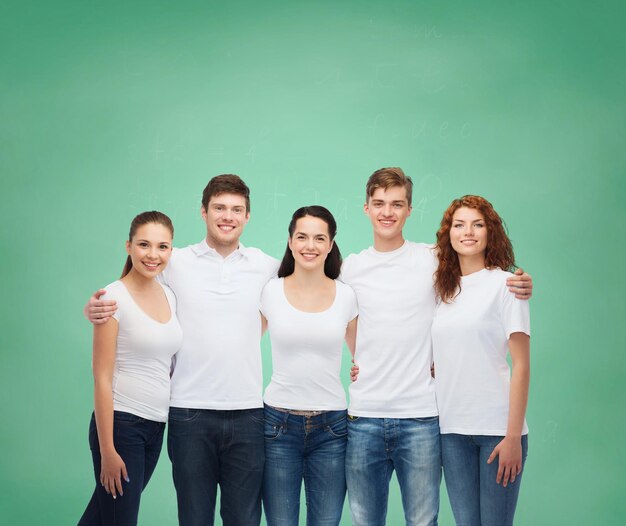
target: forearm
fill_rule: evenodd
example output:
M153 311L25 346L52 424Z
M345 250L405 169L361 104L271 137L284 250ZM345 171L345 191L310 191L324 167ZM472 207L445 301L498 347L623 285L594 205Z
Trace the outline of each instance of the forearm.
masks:
M111 382L99 381L96 378L94 390L94 410L101 454L107 452L115 451L113 437L113 404L112 387Z
M529 368L527 364L520 364L514 367L511 379L509 402L509 413L507 427L507 436L514 437L520 437L522 432L527 406L529 387Z

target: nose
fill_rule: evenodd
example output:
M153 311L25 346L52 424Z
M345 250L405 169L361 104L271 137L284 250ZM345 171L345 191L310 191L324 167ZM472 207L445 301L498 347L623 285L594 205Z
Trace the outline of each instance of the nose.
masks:
M383 207L383 215L386 216L390 216L392 211L391 204L385 204Z
M149 259L156 259L158 255L157 250L158 249L154 246L153 246L149 248L148 253L147 255Z

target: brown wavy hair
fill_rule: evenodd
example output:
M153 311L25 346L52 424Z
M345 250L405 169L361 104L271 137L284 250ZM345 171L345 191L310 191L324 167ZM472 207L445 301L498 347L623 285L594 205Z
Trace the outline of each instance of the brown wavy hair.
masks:
M450 303L460 291L461 271L458 256L450 243L450 231L454 213L460 208L464 207L478 210L483 215L487 230L487 244L485 252L485 266L490 269L497 268L507 271L512 271L515 267L515 262L512 244L506 232L504 223L489 201L479 196L467 195L453 201L444 213L440 227L437 233L436 251L439 262L435 277L435 289L437 294L443 302Z

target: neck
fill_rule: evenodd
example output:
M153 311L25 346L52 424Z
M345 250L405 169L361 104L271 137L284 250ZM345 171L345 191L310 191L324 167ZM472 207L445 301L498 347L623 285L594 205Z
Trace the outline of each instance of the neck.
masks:
M232 244L226 245L222 245L213 243L207 235L206 242L209 247L215 250L218 254L224 258L228 257L231 254L238 249L239 245L239 240Z
M130 272L122 278L122 281L129 287L136 291L146 290L154 286L155 282L154 278L148 278L143 276L139 273L133 268L131 268Z
M323 268L309 271L296 266L293 273L285 278L298 287L303 288L317 288L324 282L330 279L324 274Z
M485 260L484 255L470 256L463 256L459 255L459 263L462 275L465 276L479 271L485 268Z
M381 238L375 234L374 237L374 249L380 252L389 252L395 250L399 248L403 245L405 241L402 234L390 239Z

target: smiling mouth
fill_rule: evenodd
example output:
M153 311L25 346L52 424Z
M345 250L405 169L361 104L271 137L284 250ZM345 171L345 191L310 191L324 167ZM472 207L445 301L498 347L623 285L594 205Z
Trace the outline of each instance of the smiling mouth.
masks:
M218 229L222 231L227 233L233 231L235 228L235 226L231 225L218 225Z
M319 254L307 253L301 253L301 255L305 260L309 260L309 261L314 259L319 256L317 255Z
M155 270L158 268L159 264L157 263L149 263L143 262L143 265L150 270Z
M395 224L395 220L379 220L379 222L382 226L389 227L394 225Z

